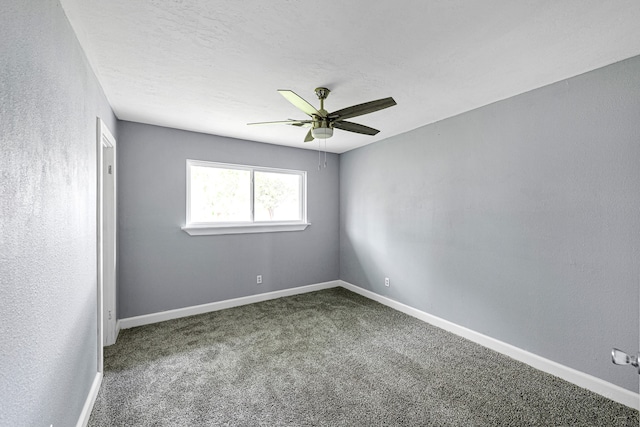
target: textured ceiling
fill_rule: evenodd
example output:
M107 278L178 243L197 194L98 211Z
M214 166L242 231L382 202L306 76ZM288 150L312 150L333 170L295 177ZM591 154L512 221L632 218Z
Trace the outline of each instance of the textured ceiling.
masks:
M306 130L291 126L246 126L248 122L307 118L275 91L289 88L318 107L313 88L324 85L332 91L324 107L330 111L392 95L399 105L350 120L382 130L375 138L337 130L327 142L327 151L339 153L640 54L640 0L578 0L524 1L503 0L335 1L254 0L236 1L185 0L60 0L116 115L120 119L303 148L318 148L317 141L302 143Z

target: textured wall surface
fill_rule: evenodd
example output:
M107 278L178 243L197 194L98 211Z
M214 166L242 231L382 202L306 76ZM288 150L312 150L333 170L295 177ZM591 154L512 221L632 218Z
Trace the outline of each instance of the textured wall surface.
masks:
M339 156L329 153L327 169L318 170L318 153L312 151L245 141L129 122L119 122L118 169L120 186L118 196L119 281L118 296L118 317L123 318L339 279ZM307 171L309 227L305 231L211 236L190 236L179 228L185 224L186 186L186 159L191 159L292 169ZM256 285L257 274L263 274L263 284Z
M71 426L76 424L97 370L96 220L96 116L102 117L114 133L116 121L58 2L50 0L3 0L0 19L0 334L0 426Z
M638 351L640 250L640 56L503 101L341 155L340 192L341 279L552 360L637 392L638 375L610 363L610 349L617 346L631 352ZM391 288L384 288L384 276L391 277Z

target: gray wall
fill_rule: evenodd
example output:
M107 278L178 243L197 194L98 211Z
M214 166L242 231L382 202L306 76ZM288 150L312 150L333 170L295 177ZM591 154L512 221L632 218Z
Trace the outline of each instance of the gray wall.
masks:
M120 136L118 148L118 216L119 262L118 317L124 318L339 279L339 156L329 154L327 168L318 172L318 153L312 151L245 141L129 122L120 122ZM308 171L308 219L312 224L306 231L212 236L190 236L179 228L185 224L186 188L186 159L192 159L302 170ZM263 285L256 285L257 274L263 274Z
M341 279L552 360L638 392L638 376L630 369L615 367L610 362L610 349L615 345L634 353L639 348L640 208L640 56L457 116L341 155L340 220ZM384 276L391 278L391 288L384 288Z
M116 132L116 121L58 2L49 0L4 0L0 17L0 302L0 426L70 426L76 423L97 371L96 183L96 116L103 117L112 132Z

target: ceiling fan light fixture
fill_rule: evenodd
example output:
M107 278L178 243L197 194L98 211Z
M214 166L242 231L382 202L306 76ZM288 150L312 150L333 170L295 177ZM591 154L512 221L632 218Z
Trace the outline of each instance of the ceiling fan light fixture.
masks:
M314 139L326 139L332 137L333 133L333 128L329 127L315 127L317 128L312 128L311 133Z

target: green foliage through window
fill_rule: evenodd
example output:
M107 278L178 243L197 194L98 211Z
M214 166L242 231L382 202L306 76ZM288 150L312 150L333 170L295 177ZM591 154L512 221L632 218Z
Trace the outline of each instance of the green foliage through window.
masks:
M300 175L265 172L255 172L255 221L278 220L300 220L299 200L300 180Z

